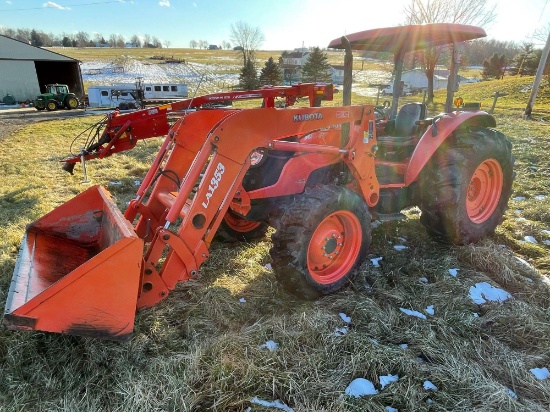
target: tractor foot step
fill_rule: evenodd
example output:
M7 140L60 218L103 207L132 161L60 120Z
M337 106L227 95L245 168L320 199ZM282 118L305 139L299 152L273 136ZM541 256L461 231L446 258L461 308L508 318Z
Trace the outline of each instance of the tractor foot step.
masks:
M378 213L377 215L377 219L382 222L387 221L396 221L405 219L406 217L407 216L402 213L382 214Z

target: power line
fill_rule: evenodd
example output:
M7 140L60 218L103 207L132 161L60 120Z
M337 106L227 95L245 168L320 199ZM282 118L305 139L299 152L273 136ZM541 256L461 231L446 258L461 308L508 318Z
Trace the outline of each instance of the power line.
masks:
M50 8L51 9L59 9L61 10L70 8L75 7L95 5L109 4L116 3L123 4L125 1L115 0L110 0L108 1L102 1L86 3L66 5L67 6L57 5L60 7L48 7L44 6L36 7L23 8L11 9L0 9L1 12L19 11L38 10L42 10Z

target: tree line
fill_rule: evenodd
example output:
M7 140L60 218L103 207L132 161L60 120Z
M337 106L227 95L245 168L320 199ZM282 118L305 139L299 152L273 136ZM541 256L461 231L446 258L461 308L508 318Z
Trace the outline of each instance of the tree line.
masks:
M128 43L134 47L155 48L170 47L170 41L161 42L156 36L145 34L141 36L133 35L127 40L122 34L112 34L106 38L101 33L96 33L91 37L89 33L82 31L75 33L64 33L60 34L48 33L34 29L13 29L4 27L0 27L0 34L32 45L38 47L107 47L122 48Z

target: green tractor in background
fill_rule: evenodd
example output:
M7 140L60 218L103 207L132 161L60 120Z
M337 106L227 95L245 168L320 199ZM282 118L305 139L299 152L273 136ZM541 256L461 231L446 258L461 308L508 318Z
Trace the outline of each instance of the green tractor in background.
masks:
M45 109L49 111L54 111L64 107L69 110L78 108L79 104L79 100L74 93L70 93L67 85L59 84L48 84L46 87L46 93L40 94L35 100L34 104L36 109L40 111Z

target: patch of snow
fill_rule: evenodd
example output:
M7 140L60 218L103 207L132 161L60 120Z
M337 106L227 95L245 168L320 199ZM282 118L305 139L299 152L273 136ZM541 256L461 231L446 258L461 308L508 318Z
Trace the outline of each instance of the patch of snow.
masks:
M344 313L339 313L340 318L345 322L348 323L352 322L351 321L351 317L348 316Z
M407 249L408 249L408 247L403 245L395 245L394 248L395 250L400 251Z
M269 408L273 408L282 410L286 412L294 412L294 410L283 403L279 400L274 400L276 401L271 402L259 399L258 397L254 397L250 402L254 404L260 405Z
M531 267L529 263L523 259L519 257L515 256L516 260L517 260L521 263L529 267Z
M408 344L400 344L399 346L401 347L399 348L406 349L408 348Z
M473 313L473 317L476 318L480 317L479 316L479 314L477 313Z
M457 268L450 268L452 269L448 269L448 272L451 276L456 277L458 273L459 269Z
M425 312L428 314L433 316L434 314L434 306L432 305L430 305L426 307Z
M109 185L116 186L122 185L124 183L121 181L112 181L114 182L110 182Z
M137 186L141 185L141 181L137 180L135 180L134 183L135 186Z
M394 375L388 374L390 375L380 376L379 378L381 389L384 389L384 387L390 384L390 383L398 381L399 377L398 375Z
M374 345L378 345L379 343L379 341L373 338L369 338L369 339Z
M408 240L404 237L398 237L398 240L402 243L406 243L407 241Z
M545 195L537 195L533 197L535 198L533 199L538 200L544 200L548 197Z
M420 276L419 281L423 283L427 283L430 281L425 277L421 277Z
M529 278L530 277L525 277L525 280L530 283L533 283L534 282L533 279Z
M510 389L506 387L505 386L505 390L507 394L511 397L516 400L518 399L517 395Z
M508 292L502 289L494 287L485 281L480 283L476 283L475 286L470 287L470 296L473 301L478 304L483 304L489 301L495 301L502 302L512 297Z
M550 230L542 230L541 232L549 236L550 236Z
M410 316L412 316L420 318L425 320L427 319L425 315L417 311L401 308L400 307L400 311Z
M245 303L246 301L247 300L243 297L239 299L240 304L241 303Z
M265 343L261 345L260 344L260 348L264 348L270 350L268 351L273 351L277 350L279 346L278 343L277 343L272 340L270 340Z
M548 378L550 378L550 370L549 372L548 368L545 367L543 368L536 368L530 369L530 372L539 380L544 380Z
M384 257L378 257L370 259L371 262L374 267L380 267L380 266L379 262L384 259L382 258Z
M423 388L426 390L432 390L436 391L438 390L437 386L434 385L431 381L427 380L423 383Z
M341 328L337 328L333 334L333 336L342 336L348 333L348 329L347 327L343 327Z
M375 388L372 382L366 379L362 378L357 378L352 381L345 390L345 394L358 398L362 396L375 395L379 393Z
M550 245L550 240L544 240L542 243L546 245Z
M524 201L526 198L523 196L518 196L516 197L515 197L511 200L518 201Z
M272 270L272 265L269 263L267 263L264 267L269 270Z
M399 412L398 409L394 408L390 406L386 406L385 408L387 412Z
M536 239L532 236L528 235L529 236L524 236L524 240L527 242L536 244L538 243Z
M519 217L521 218L517 218L516 221L519 222L523 222L527 221L527 219L523 217Z
M434 402L431 398L427 398L426 401L426 402L428 405L432 405Z

